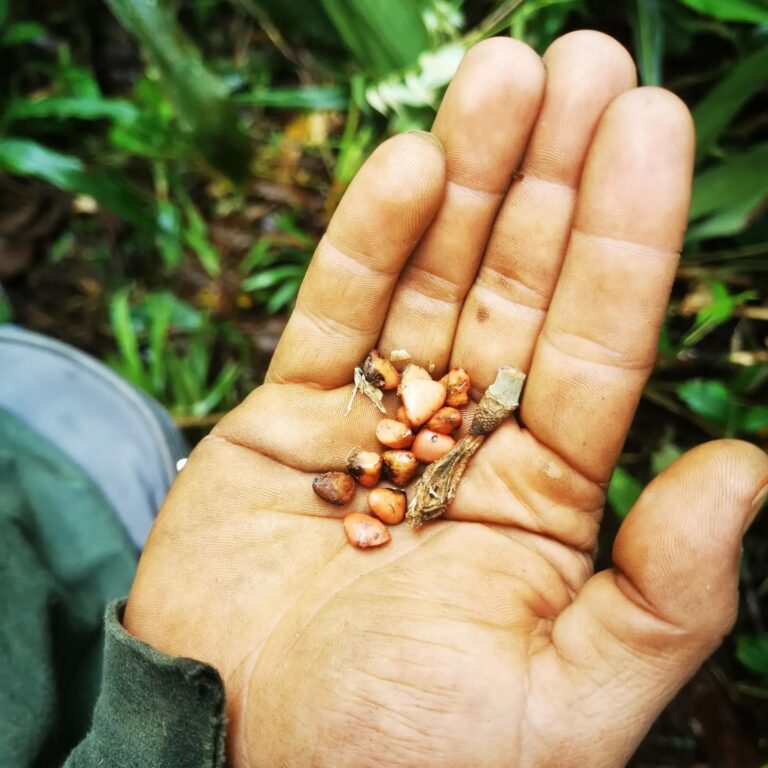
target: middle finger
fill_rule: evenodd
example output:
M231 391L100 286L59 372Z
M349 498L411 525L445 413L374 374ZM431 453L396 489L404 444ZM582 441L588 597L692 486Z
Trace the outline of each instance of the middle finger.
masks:
M406 348L416 362L426 365L434 362L437 375L446 369L462 304L474 278L496 214L522 156L539 109L544 87L544 68L538 55L523 43L507 38L492 38L477 45L468 52L448 90L438 113L433 130L444 146L447 166L447 183L443 204L427 232L400 276L379 345L385 353L397 348Z

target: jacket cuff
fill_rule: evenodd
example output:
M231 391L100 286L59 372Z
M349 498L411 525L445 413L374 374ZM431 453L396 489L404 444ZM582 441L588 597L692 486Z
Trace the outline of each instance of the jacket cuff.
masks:
M121 624L126 599L112 601L107 607L105 619L106 636L102 688L95 708L91 730L66 763L67 768L142 766L146 768L218 768L224 765L226 723L224 686L218 672L210 666L191 659L172 657L159 652L130 635Z

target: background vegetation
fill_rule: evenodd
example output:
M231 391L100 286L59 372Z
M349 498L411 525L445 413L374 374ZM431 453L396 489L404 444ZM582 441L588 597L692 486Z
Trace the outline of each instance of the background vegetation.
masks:
M511 34L542 50L563 31L591 26L612 34L634 52L642 83L666 85L682 96L693 110L699 141L690 230L654 373L609 493L604 550L643 484L687 448L711 436L739 436L766 446L768 434L768 305L768 224L762 214L768 192L768 115L764 88L768 75L768 2L764 0L296 0L192 0L174 3L150 0L0 0L0 52L5 73L0 88L0 322L15 322L85 348L165 404L194 439L259 382L316 242L346 185L372 148L390 132L430 126L438 100L467 46L490 34ZM742 579L742 608L736 633L668 710L635 758L634 766L758 766L768 763L768 520L763 516L746 545Z

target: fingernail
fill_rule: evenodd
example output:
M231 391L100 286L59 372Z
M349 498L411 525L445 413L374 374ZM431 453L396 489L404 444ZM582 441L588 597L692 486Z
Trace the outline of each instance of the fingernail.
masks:
M751 505L751 510L748 525L751 525L757 515L760 511L768 497L768 483L766 483L758 492L754 498Z
M413 131L408 131L408 133L420 136L427 139L439 147L442 153L444 147L436 135L430 132L421 130L411 130Z

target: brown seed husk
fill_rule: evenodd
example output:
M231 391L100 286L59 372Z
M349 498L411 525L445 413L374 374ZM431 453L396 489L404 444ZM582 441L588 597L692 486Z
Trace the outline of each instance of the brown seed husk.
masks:
M382 546L390 541L390 534L382 522L374 517L360 513L351 513L344 518L344 530L349 542L354 546L362 549Z
M345 472L333 471L322 474L314 479L312 485L314 492L322 499L336 506L343 506L351 501L355 492L355 483L353 478Z
M414 477L418 469L418 462L415 456L412 452L403 450L389 450L382 453L383 464L382 477L391 480L395 485L404 486Z
M514 367L503 367L498 370L496 379L482 397L467 436L463 438L442 458L429 465L417 485L406 516L411 527L418 527L426 521L439 517L455 497L457 487L469 461L487 436L503 422L518 407L520 395L526 375Z

